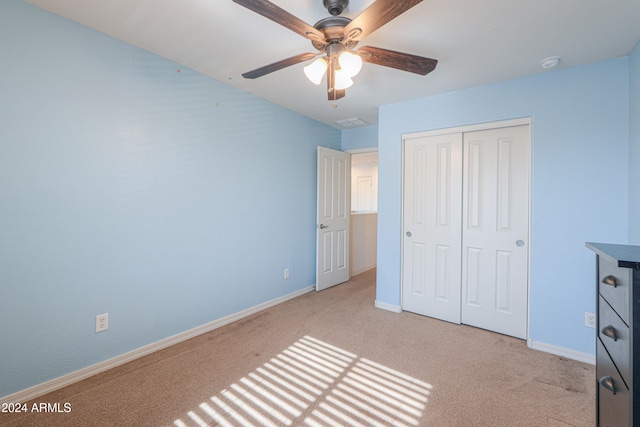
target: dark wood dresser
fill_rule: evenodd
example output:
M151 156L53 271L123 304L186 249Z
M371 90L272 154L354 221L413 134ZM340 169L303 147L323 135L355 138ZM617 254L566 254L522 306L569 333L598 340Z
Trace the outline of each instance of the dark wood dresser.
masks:
M636 246L596 243L586 243L587 247L596 253L597 276L597 320L596 324L598 335L596 342L596 415L597 425L603 427L628 427L640 425L640 246ZM636 358L639 363L634 370Z

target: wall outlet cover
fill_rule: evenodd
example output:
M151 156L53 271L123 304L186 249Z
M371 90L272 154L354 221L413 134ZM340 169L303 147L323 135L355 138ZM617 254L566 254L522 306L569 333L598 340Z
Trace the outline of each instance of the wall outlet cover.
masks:
M104 313L96 316L96 333L108 330L109 317L109 313Z
M591 328L595 328L596 326L596 317L595 313L587 312L585 312L585 326Z

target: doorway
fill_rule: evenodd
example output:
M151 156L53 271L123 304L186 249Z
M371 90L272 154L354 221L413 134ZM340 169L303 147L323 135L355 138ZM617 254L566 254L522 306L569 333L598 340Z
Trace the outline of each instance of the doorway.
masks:
M376 267L377 245L378 177L378 151L359 150L351 153L351 247L351 275L356 275Z
M318 146L318 164L316 262L316 290L322 290L349 280L354 275L362 273L375 267L377 262L377 205L378 183L378 156L377 149L368 149L345 152Z

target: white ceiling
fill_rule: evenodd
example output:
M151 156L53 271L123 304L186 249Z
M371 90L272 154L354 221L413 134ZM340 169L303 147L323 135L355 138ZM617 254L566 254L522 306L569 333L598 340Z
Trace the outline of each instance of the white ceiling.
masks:
M315 52L309 40L229 0L27 0L28 2L198 71L220 81L249 92L304 115L338 128L337 120L358 117L370 124L377 124L377 107L469 87L546 72L540 65L541 59L551 56L561 56L560 69L628 55L640 38L640 0L425 0L360 42L359 46L374 46L439 59L437 69L426 77L366 63L343 99L329 102L326 97L326 85L315 86L306 79L302 70L306 63L296 65L253 80L243 79L241 73L305 52ZM329 15L320 0L272 0L279 6L311 25ZM353 19L374 0L352 0L343 15Z

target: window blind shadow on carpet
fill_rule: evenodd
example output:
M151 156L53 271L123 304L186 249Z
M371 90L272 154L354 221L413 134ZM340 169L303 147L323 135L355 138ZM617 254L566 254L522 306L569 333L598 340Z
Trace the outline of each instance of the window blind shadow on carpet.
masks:
M433 389L430 384L312 337L304 336L264 364L216 394L206 398L182 417L174 421L174 427L219 425L224 426L262 426L305 425L311 427L333 425L362 426L418 426Z

